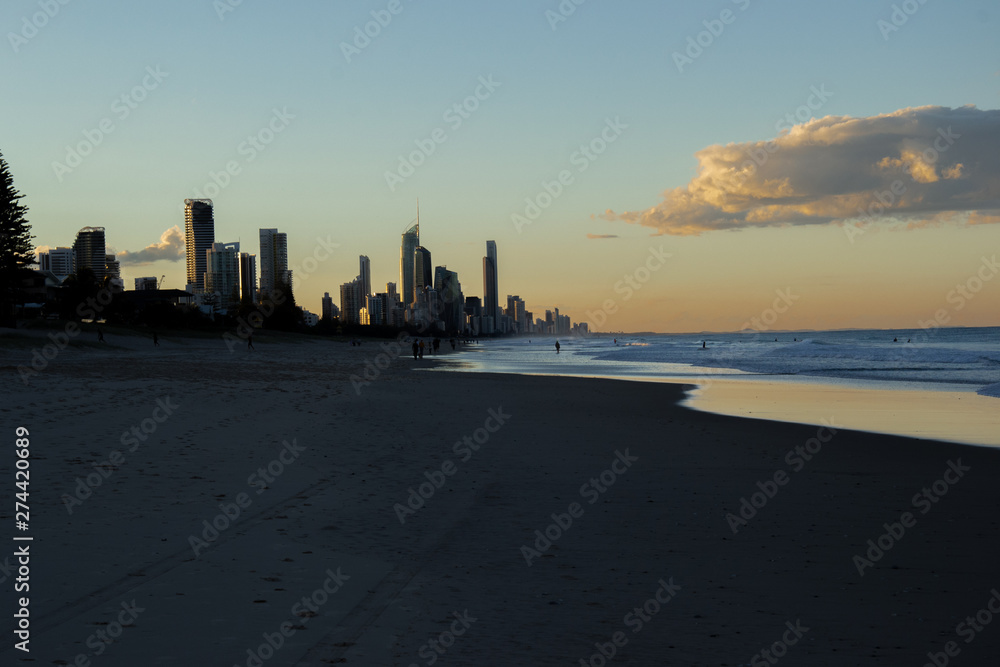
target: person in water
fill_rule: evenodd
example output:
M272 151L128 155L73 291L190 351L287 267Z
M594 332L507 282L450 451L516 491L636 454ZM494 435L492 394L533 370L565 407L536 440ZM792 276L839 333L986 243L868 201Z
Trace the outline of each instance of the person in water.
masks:
M555 346L557 353L558 355L560 351L560 345L559 341L557 341L555 342Z

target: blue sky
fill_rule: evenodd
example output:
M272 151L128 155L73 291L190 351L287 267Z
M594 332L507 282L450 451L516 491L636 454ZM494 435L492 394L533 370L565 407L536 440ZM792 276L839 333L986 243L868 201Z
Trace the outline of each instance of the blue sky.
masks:
M288 232L292 265L313 253L318 236L340 244L333 256L296 284L297 301L315 313L322 295L356 276L358 254L371 256L373 285L398 280L398 239L421 201L422 241L437 263L458 271L466 295L482 295L481 261L488 238L499 244L501 294L519 294L536 313L557 306L579 321L609 298L617 302L606 328L672 330L733 329L773 301L774 290L792 286L805 296L776 327L913 326L978 266L977 252L1000 241L997 225L954 225L904 231L872 226L862 251L834 224L706 232L697 236L649 236L659 230L598 217L605 211L640 211L659 205L663 191L688 185L700 166L694 154L710 146L771 140L778 120L807 102L813 86L833 93L813 116L873 117L923 105L1000 109L1000 7L985 1L911 3L908 19L885 38L877 22L892 19L893 2L804 3L751 0L676 3L585 1L553 29L546 11L559 12L558 1L471 3L400 0L400 11L349 63L340 46L392 4L388 0L340 3L188 0L151 4L68 1L33 34L23 25L41 10L39 1L8 0L0 10L5 43L0 49L6 104L0 106L0 148L28 205L37 245L70 245L79 227L102 224L115 251L138 252L184 221L181 206L235 160L241 171L215 196L217 241L243 240L244 250L257 253L257 228L275 227ZM563 170L572 170L573 180L537 219L519 231L510 219ZM447 138L410 177L391 191L384 176L439 127ZM627 299L614 287L661 244L673 257ZM579 146L599 136L609 118L628 127L581 173L571 161ZM990 284L957 316L959 323L994 325L1000 280ZM114 126L75 169L58 175L53 166L104 122ZM446 111L475 92L482 76L499 84L457 128L445 120ZM124 265L125 278L166 274L168 286L184 286L183 261L160 261L150 265ZM245 140L267 127L277 108L287 124L249 163ZM705 22L723 30L679 72L673 56L706 29ZM120 98L150 79L147 67L166 74L123 119ZM904 282L891 279L909 265L902 257L926 267ZM869 284L886 285L873 301ZM905 304L889 313L878 302ZM712 23L726 10L729 24Z

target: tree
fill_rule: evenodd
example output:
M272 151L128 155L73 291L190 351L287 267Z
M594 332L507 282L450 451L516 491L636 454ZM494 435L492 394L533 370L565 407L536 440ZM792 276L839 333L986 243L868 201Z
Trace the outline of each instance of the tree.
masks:
M18 202L24 196L16 190L7 163L0 153L0 303L2 307L0 314L0 325L13 324L15 308L17 303L21 276L35 260L31 239L30 226L24 216L28 209Z

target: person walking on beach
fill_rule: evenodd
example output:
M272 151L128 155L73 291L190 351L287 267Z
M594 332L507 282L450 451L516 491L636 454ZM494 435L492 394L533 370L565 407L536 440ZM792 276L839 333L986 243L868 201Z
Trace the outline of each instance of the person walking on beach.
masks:
M435 338L433 342L432 350L433 354L437 354L440 348L441 340L440 338Z
M416 360L418 357L419 347L417 342L414 338L414 340L412 344L412 350L413 358Z
M560 350L560 344L558 340L555 342L555 346L557 354L559 354Z
M104 335L102 330L99 326L97 330L98 337L98 341L101 342L106 342L104 338Z
M419 358L422 359L424 355L425 348L425 344L424 340L420 340L419 345Z
M253 336L251 331L247 339L248 347L248 351L256 350L255 349L253 345Z

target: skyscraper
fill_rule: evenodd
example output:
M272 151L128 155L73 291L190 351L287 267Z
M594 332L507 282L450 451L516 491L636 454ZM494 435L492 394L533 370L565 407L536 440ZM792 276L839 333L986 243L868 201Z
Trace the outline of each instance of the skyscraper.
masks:
M322 298L322 320L329 321L334 317L333 312L333 300L327 291Z
M277 229L260 229L260 291L261 299L267 298L273 291L277 283L282 282L290 286L291 282L291 276L288 270L287 253L287 234L279 233Z
M419 244L419 213L417 222L405 231L402 235L400 254L400 284L402 288L401 295L404 305L410 305L417 299L414 283L414 253Z
M489 239L486 243L487 253L483 261L484 284L483 317L491 318L494 326L499 322L498 281L497 250L495 241ZM492 333L492 329L483 333Z
M187 284L197 289L204 289L204 275L206 271L206 253L212 246L214 242L214 211L212 199L185 199L185 227Z
M464 300L457 272L449 271L443 265L435 268L435 276L434 289L438 292L441 302L441 312L437 315L445 324L446 331L460 333L464 332Z
M227 309L234 308L238 305L240 297L240 277L239 243L214 243L212 247L206 251L205 292L217 294L219 298L218 305L220 309Z
M362 298L368 297L372 294L371 287L371 267L370 260L368 256L361 255L359 259L360 267L359 277L362 283L361 289L362 293Z
M98 284L102 284L106 275L105 229L101 227L85 227L78 232L73 248L76 256L76 272L86 268L92 270Z
M40 270L49 271L61 278L74 274L76 270L76 260L74 248L58 247L43 253L38 253L38 261Z
M257 285L256 255L247 253L240 253L239 257L240 267L240 297L241 301L246 301L250 303L257 303L256 289Z
M360 314L360 310L366 306L361 294L360 279L357 278L353 281L342 284L340 288L341 314L341 322L345 324L357 324L361 322Z
M414 251L414 289L416 294L421 294L425 289L433 288L433 269L431 263L431 252L422 246L417 246Z

